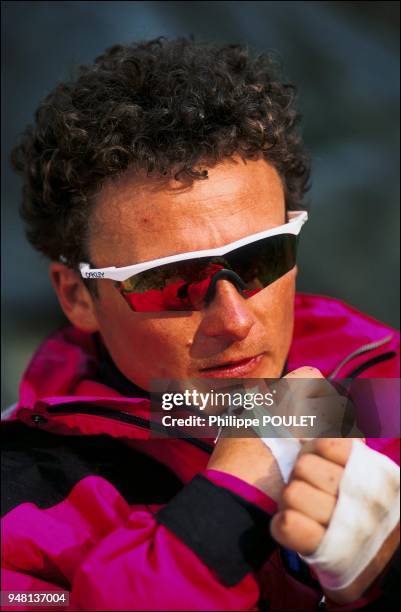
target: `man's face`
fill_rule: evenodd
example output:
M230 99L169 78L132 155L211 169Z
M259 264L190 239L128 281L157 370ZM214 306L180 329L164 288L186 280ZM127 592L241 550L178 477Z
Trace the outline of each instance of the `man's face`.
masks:
M99 332L115 364L127 378L144 389L149 390L152 378L182 379L220 376L234 378L277 377L281 375L292 338L296 267L280 279L246 300L228 280L218 280L213 300L201 310L189 312L147 313L133 312L114 286L114 280L97 280L99 296L94 305ZM135 177L129 172L117 180L109 181L97 196L90 227L89 251L92 263L95 267L125 266L174 254L218 247L247 236L285 223L285 202L281 181L275 169L264 160L245 161L238 157L209 168L209 179L196 180L188 187L179 182Z

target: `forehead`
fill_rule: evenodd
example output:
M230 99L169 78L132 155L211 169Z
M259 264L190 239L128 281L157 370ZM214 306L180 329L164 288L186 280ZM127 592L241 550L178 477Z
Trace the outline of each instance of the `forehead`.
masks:
M275 169L263 159L255 161L233 158L208 169L209 178L185 184L179 181L153 178L135 175L129 170L122 176L105 184L96 197L89 229L89 250L92 261L97 267L113 265L122 266L184 252L217 247L253 233L285 223L285 210L284 193L281 181Z

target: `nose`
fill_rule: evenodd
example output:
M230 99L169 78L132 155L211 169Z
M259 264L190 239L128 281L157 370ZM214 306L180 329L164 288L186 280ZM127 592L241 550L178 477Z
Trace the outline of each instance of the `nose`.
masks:
M206 303L209 303L213 298L215 293L216 287L217 282L222 279L228 279L233 284L234 284L238 291L246 289L246 285L240 277L234 272L228 269L222 269L213 275L207 292L205 298Z
M213 295L207 306L203 308L203 317L198 331L210 337L221 337L230 341L242 340L246 338L255 322L254 318L245 299L239 292L235 285L227 279L221 279L215 283Z

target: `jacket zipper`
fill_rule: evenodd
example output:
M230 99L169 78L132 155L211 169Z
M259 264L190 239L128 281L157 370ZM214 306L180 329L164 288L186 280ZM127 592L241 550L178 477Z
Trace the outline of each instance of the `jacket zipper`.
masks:
M51 406L47 408L47 412L59 416L74 414L76 415L83 414L99 416L135 425L143 429L151 430L151 422L145 418L122 411L116 411L106 408L98 406L85 407L84 409L75 410L72 408L67 408L61 405L62 406ZM190 437L183 438L183 440L211 454L213 447L209 444L199 439ZM32 416L32 420L39 423L42 419L46 418L41 415L37 414ZM153 424L154 428L158 428L157 424ZM160 427L160 431L165 431L164 428ZM35 421L35 417L41 417Z
M393 334L391 334L380 340L365 344L360 347L352 352L344 358L328 376L328 379L331 379L338 375L342 368L354 358L368 352L376 349L386 344L393 338Z

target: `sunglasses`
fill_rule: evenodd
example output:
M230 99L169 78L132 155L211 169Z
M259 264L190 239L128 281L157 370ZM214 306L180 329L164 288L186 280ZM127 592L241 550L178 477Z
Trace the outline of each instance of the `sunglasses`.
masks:
M115 285L132 310L138 312L190 311L201 309L213 299L217 281L224 279L233 283L244 298L251 297L283 276L295 266L298 239L300 231L308 216L307 211L293 211L288 213L289 221L283 225L245 237L221 247L179 254L123 267L91 268L89 263L79 263L81 276L88 279L111 279L116 281Z

